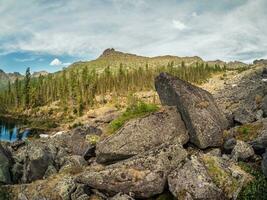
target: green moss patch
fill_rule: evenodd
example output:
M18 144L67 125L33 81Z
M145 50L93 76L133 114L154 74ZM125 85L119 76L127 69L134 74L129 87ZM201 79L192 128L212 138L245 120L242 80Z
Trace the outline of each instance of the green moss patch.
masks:
M238 200L267 200L267 191L266 193L267 185L267 180L266 178L261 171L259 166L253 165L247 163L241 162L239 162L239 165L243 170L252 175L256 178L255 179L245 187L243 188L238 197Z
M238 190L239 186L239 182L236 178L232 177L231 172L223 168L216 157L208 156L203 156L203 161L207 169L208 173L213 180L216 185L220 188L222 188L226 195L230 196Z
M138 102L128 107L127 108L125 112L119 117L111 122L109 126L109 130L108 133L111 134L112 134L122 127L125 123L131 119L142 117L150 113L155 112L159 110L159 108L158 106L154 104L150 104L142 102L143 101L138 101Z
M261 123L256 123L252 124L247 124L240 126L237 130L237 135L236 137L238 140L249 141L256 139L258 135L260 130L263 128L263 124Z

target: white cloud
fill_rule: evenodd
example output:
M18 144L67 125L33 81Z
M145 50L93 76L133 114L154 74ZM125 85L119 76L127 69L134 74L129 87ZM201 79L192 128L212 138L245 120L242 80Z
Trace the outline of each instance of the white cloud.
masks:
M51 61L50 65L53 66L61 66L62 65L62 61L61 61L57 58L55 58L55 59Z
M185 24L182 22L178 20L173 20L172 23L174 28L179 30L183 30L187 28Z
M215 1L197 1L193 0L183 1L169 0L171 1L139 0L135 2L128 0L113 0L99 1L89 0L85 1L69 0L48 1L42 0L38 1L32 0L25 1L9 0L2 0L0 4L0 55L8 52L21 51L40 52L46 54L58 55L54 57L62 58L62 55L69 55L73 57L90 58L97 57L106 48L113 47L123 51L150 56L155 55L170 54L182 56L198 55L207 59L242 60L249 60L267 55L267 28L266 24L267 14L267 0L241 0L231 1L227 0ZM62 65L67 64L60 61Z
M197 17L198 16L197 12L193 12L192 15L192 17Z

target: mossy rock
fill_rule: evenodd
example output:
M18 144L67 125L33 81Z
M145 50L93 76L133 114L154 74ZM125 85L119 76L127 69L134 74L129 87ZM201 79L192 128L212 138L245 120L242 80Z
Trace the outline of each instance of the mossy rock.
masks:
M252 176L244 171L238 166L233 163L229 162L229 163L222 160L221 158L212 156L204 155L203 154L202 159L203 161L208 173L213 180L217 187L221 188L224 192L226 196L230 199L234 198L235 200L242 187L248 184L253 178Z

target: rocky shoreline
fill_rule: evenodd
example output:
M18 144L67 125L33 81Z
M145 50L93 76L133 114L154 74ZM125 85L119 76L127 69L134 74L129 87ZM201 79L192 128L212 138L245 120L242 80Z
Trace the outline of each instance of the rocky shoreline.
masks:
M207 91L164 73L160 74L155 81L156 88L163 106L161 110L141 118L131 120L111 136L103 137L103 132L99 124L107 124L113 119L115 114L109 113L104 120L97 119L94 124L87 125L65 132L61 132L28 142L19 142L12 144L0 144L0 180L3 190L8 193L10 199L25 200L52 200L56 199L71 200L102 199L124 200L129 199L155 199L160 195L166 192L171 193L173 197L180 199L236 199L243 188L256 178L239 167L238 161L257 163L261 163L263 173L267 176L267 154L265 150L267 146L267 114L267 84L263 79L267 73L263 67L258 67L245 75L236 83L226 83L225 88L212 95Z

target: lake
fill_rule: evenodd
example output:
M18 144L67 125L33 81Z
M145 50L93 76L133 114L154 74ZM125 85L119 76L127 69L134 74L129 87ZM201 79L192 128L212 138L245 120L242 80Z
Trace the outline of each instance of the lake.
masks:
M17 122L15 122L11 120L1 119L0 117L0 141L13 142L17 141L18 140L23 140L28 137L29 132L28 130L24 131L20 131L20 129L21 125Z

